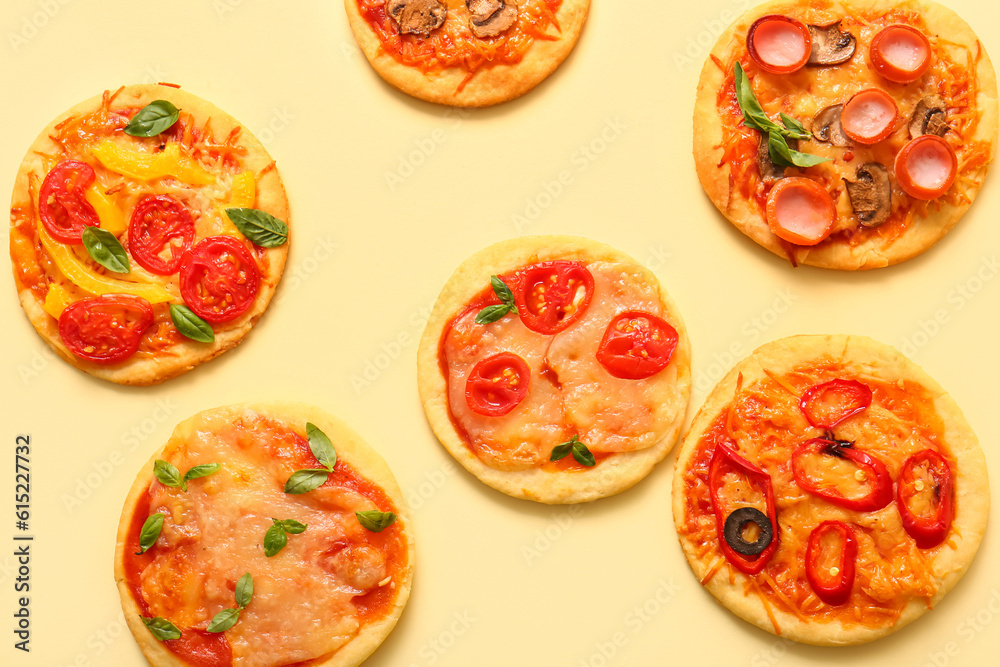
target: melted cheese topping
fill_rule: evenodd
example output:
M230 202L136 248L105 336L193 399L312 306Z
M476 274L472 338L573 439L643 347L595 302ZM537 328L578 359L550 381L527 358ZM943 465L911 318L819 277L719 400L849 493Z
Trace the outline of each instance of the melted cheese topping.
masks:
M775 75L759 70L746 51L744 34L735 35L728 63L715 59L726 80L717 97L717 107L722 118L723 154L719 167L728 163L734 177L732 186L744 200L756 202L762 214L771 184L762 181L756 162L759 132L745 126L735 95L733 68L738 59L750 77L751 85L766 115L777 120L780 111L809 126L818 112L829 106L846 103L856 92L873 87L887 92L896 101L900 116L894 132L888 138L872 146L853 145L843 148L813 140L800 140L798 150L833 160L804 170L792 168L785 173L808 176L826 187L836 203L837 219L831 237L822 243L846 242L853 246L875 237L890 241L899 237L912 223L915 215L927 216L927 203L915 200L903 191L893 174L895 156L909 140L908 121L917 103L927 95L941 95L947 106L947 120L952 130L945 137L958 154L959 172L955 184L936 201L957 205L970 201L965 189L980 185L990 154L990 142L966 140L975 135L981 113L977 106L978 82L977 66L982 55L981 44L955 44L936 36L934 30L926 26L920 13L898 10L886 12L837 15L826 9L830 3L812 2L809 7L789 14L805 23L823 26L842 19L841 30L853 33L858 42L854 56L842 66L806 67L792 74ZM905 85L893 84L882 78L868 65L868 49L874 35L885 26L897 23L911 25L930 37L933 50L931 66L918 81ZM887 221L875 229L858 226L843 179L855 181L857 167L871 161L882 163L890 172L892 185L892 213Z
M668 320L661 303L655 278L639 266L598 262L587 265L595 280L595 291L585 315L567 329L550 337L530 331L513 313L487 326L474 323L479 308L466 308L446 330L441 347L442 362L447 374L450 409L453 421L477 456L486 464L499 470L521 470L546 464L553 447L576 435L594 454L632 451L651 447L664 437L668 422L662 415L675 404L676 364L672 361L662 372L641 380L619 379L608 373L595 356L607 326L617 313L638 309ZM504 417L487 417L470 410L465 395L467 377L477 362L506 350L522 357L531 369L530 389L523 401Z
M82 160L94 168L96 179L93 186L102 194L104 211L113 206L127 224L138 201L146 195L169 194L190 209L195 223L195 243L208 236L233 234L233 225L218 213L234 198L234 181L243 171L241 157L247 150L235 144L240 134L237 130L220 143L213 136L208 126L197 127L192 117L182 111L179 121L165 133L153 138L138 138L125 135L122 130L139 108L110 109L115 96L106 94L102 103L94 111L69 118L60 123L50 138L62 149L54 154L41 155L46 173L59 162L70 159ZM30 209L16 208L11 210L12 228L11 253L20 283L44 302L52 287L60 287L60 300L72 302L94 294L82 289L61 272L39 237L38 197L42 182L33 174L29 174ZM106 167L94 153L102 145L114 145L117 154L154 155L181 155L179 171L203 175L189 179L201 184L192 184L172 175L159 175L148 180L123 174ZM170 322L167 303L153 303L157 324L148 330L139 348L138 358L159 353L184 340ZM181 302L177 274L162 276L148 272L133 260L129 274L110 274L114 279L128 282L156 284L169 292L177 303ZM107 276L108 272L94 262L81 244L61 245L65 251L73 253L88 271L98 276ZM266 273L269 262L267 252L248 243L262 273ZM120 239L127 252L129 247L126 230ZM161 159L163 165L172 165L171 159ZM224 324L215 327L218 332L226 328Z
M234 667L274 667L329 655L352 639L365 623L391 610L397 584L401 584L406 561L405 539L396 525L376 534L363 529L354 515L355 511L396 509L384 494L344 476L344 462L337 462L341 485L331 482L304 495L285 495L282 485L297 468L319 466L310 456L306 439L280 424L251 414L232 423L218 415L207 418L191 437L162 455L182 472L198 464L221 462L220 471L208 477L188 482L188 492L153 481L149 490L149 513L135 517L138 525L154 512L166 514L161 535L142 563L133 566L129 580L149 615L166 618L182 629L204 629L218 611L234 607L234 583L248 571L254 580L254 598L225 637L231 647ZM274 557L265 557L262 540L273 519L294 519L309 526L302 534L289 535L286 547ZM361 602L381 593L385 599L372 610Z
M512 65L520 62L536 39L559 40L560 30L556 15L562 4L562 0L522 0L518 2L518 16L515 24L498 36L489 38L477 38L469 28L470 14L464 0L446 0L448 15L443 25L426 37L400 34L398 24L385 12L385 0L357 0L360 13L382 43L382 50L402 64L416 67L425 73L438 72L450 68L460 68L469 74L457 88L459 93L479 70L499 65Z
M794 479L791 456L798 446L809 439L826 436L823 430L810 426L798 406L800 395L811 386L837 378L860 380L873 390L873 403L867 410L846 420L833 430L837 439L855 442L855 447L881 460L895 481L906 458L928 448L943 454L954 470L943 436L944 427L933 407L933 397L921 386L908 381L890 382L835 363L806 364L783 376L773 376L738 389L735 397L698 441L696 452L684 474L685 506L680 532L698 545L698 559L717 562L702 584L719 574L720 566L735 571L721 552L708 479L709 465L717 442L736 442L739 454L771 475L776 506L779 546L761 573L750 577L747 594L752 590L764 599L765 606L779 608L803 619L880 627L895 620L912 599L931 600L937 591L932 561L939 550L953 548L947 539L935 548L920 550L903 528L895 499L875 513L841 508L799 487ZM843 605L831 606L821 602L810 587L804 566L809 533L823 521L839 520L853 527L858 546L856 578L851 598ZM822 474L810 475L849 498L864 497L870 489L861 469L852 463L827 456ZM746 486L730 475L720 494L726 507L751 506L766 511L760 494L743 495ZM806 462L812 474L815 466L811 459ZM777 621L772 617L776 632L781 633Z

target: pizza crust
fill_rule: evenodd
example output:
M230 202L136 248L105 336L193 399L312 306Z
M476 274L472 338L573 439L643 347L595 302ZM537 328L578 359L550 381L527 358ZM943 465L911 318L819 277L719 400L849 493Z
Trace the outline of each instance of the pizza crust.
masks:
M938 591L932 600L912 599L895 624L876 628L832 622L808 622L773 605L771 609L781 629L781 636L803 643L821 645L843 645L864 643L892 633L919 617L939 602L964 574L976 554L987 524L990 491L985 456L973 431L956 403L937 382L918 366L893 348L866 337L846 335L799 335L764 344L734 367L714 388L697 414L677 453L672 494L673 515L682 548L695 577L700 581L710 572L711 561L698 559L695 543L684 535L682 528L686 507L683 479L695 456L698 442L715 419L729 405L736 390L738 377L742 372L744 387L766 377L763 368L780 375L809 360L826 357L844 361L854 368L875 376L912 381L923 386L933 394L934 408L945 424L944 440L956 464L954 479L955 516L950 537L957 545L957 549L942 548L932 562ZM750 578L731 567L725 566L704 586L720 603L741 618L769 632L776 631L759 597L743 593L751 583Z
M290 243L266 250L267 266L261 268L260 290L254 304L241 316L229 322L214 325L215 343L200 343L186 339L169 349L168 354L141 358L134 357L116 364L99 364L77 357L65 346L58 333L58 322L43 309L44 302L21 282L15 259L14 275L22 307L37 332L58 355L75 367L98 378L125 385L149 385L158 383L186 372L239 344L267 308L282 274ZM265 211L285 222L289 223L289 207L281 177L273 166L274 161L257 138L234 118L214 105L190 93L170 86L144 84L123 87L111 104L111 108L142 107L156 99L166 99L185 112L190 113L199 128L207 122L215 137L224 138L235 128L243 128L237 143L248 151L241 161L243 167L257 174L255 208ZM45 128L30 147L18 171L13 192L11 209L27 206L38 212L29 192L29 174L35 174L40 185L46 173L41 154L57 154L62 151L50 137L56 126L67 118L91 112L101 105L103 96L99 95L76 105L54 120ZM12 251L15 231L12 226ZM178 292L176 303L182 302Z
M529 91L546 78L562 63L573 49L580 36L589 11L590 0L564 0L556 15L562 36L555 40L535 40L519 63L512 65L498 65L480 69L461 91L457 90L469 74L463 69L453 68L425 74L413 67L401 63L383 50L380 39L361 15L357 0L344 0L350 26L361 49L371 65L383 80L403 92L426 101L458 107L486 107L513 99ZM450 17L454 8L465 5L465 0L446 0Z
M917 218L898 239L888 241L874 236L853 247L843 242L824 242L812 247L788 245L771 232L758 206L736 194L730 199L730 165L719 166L722 154L723 127L716 106L716 95L723 85L726 76L713 61L713 57L728 63L734 49L745 49L745 35L749 27L757 18L770 14L802 14L802 3L787 0L771 0L749 10L722 33L703 67L698 85L694 115L694 157L699 180L714 205L732 224L758 244L785 259L792 253L795 263L844 270L863 270L887 266L904 261L927 250L952 229L974 200L983 182L988 164L979 172L980 184L967 187L969 202L956 206L940 202L940 209L933 201L926 218ZM901 3L890 0L830 1L829 13L841 15L845 6L856 11L886 12L892 10L914 11L920 13L937 34L954 43L979 46L982 55L977 68L979 83L977 105L982 114L975 135L965 139L987 141L990 145L989 162L994 158L999 131L996 75L989 57L974 31L953 11L931 0L907 0ZM860 44L854 58L867 58L867 51ZM901 123L909 111L900 109Z
M178 424L167 443L156 451L142 468L133 484L125 501L119 524L115 549L114 574L126 621L144 656L155 667L192 667L189 663L177 657L150 633L142 621L140 608L132 596L126 577L124 555L130 527L139 501L153 480L153 465L165 449L183 441L193 435L205 418L228 418L232 421L245 414L256 413L292 426L297 433L305 434L307 421L315 424L332 440L338 455L363 477L380 487L396 506L397 522L403 529L408 549L405 575L397 595L394 609L382 620L365 625L358 634L326 659L310 663L310 667L356 667L374 652L389 634L402 614L411 590L415 555L414 542L405 501L396 480L384 459L343 422L314 407L298 403L275 402L239 404L204 411Z
M669 364L675 365L677 378L672 404L665 409L672 416L663 440L646 449L615 454L592 469L562 473L549 472L537 468L519 471L503 471L487 466L470 449L452 423L448 401L447 382L438 360L439 344L446 327L454 316L482 291L491 274L502 274L532 263L557 259L638 264L633 258L607 245L583 238L567 236L537 236L510 240L487 247L462 263L445 285L433 308L418 348L418 379L420 395L429 424L442 445L470 472L487 485L510 496L550 504L565 504L587 502L618 493L630 487L646 476L655 464L665 457L677 440L690 396L690 345L686 329L676 306L664 289L657 285L666 320L678 331L679 341Z

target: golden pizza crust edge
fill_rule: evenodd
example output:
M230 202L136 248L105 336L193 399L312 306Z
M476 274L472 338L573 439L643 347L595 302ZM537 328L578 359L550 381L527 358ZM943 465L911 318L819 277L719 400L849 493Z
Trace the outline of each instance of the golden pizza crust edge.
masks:
M252 308L232 321L215 325L216 339L214 343L200 343L184 339L163 356L151 355L144 359L131 358L116 364L99 364L75 356L63 343L58 332L58 322L43 309L44 302L19 280L16 259L12 258L15 280L21 305L33 327L54 352L74 367L97 378L124 385L143 386L157 384L188 371L234 347L244 339L269 305L282 274L287 258L289 242L281 246L267 250L268 266L261 274L260 290ZM184 90L158 84L138 84L123 87L111 105L112 109L131 106L143 106L157 99L167 99L191 115L199 127L209 121L216 137L223 137L236 127L243 128L238 144L248 150L242 161L244 167L258 174L274 162L264 147L245 125L210 102ZM37 212L36 202L31 201L28 174L34 172L40 185L46 173L39 153L54 153L60 150L50 137L59 123L71 117L91 112L101 105L103 93L75 105L61 114L45 127L29 148L18 170L13 191L11 207L29 206ZM289 224L292 237L288 199L280 176L275 168L270 168L256 183L256 207Z
M481 250L462 262L446 283L433 308L418 348L418 381L420 396L429 425L443 446L468 471L488 486L513 497L549 504L567 504L588 502L624 491L643 479L673 447L678 438L690 398L691 376L690 366L691 352L687 331L676 305L659 282L649 273L657 287L666 318L679 333L679 341L671 363L676 364L677 374L672 418L662 440L647 449L615 454L591 470L561 473L535 469L519 471L501 471L487 465L474 454L456 430L451 420L446 379L441 370L438 358L439 344L446 327L456 313L483 290L489 275L505 273L535 262L559 259L617 262L639 265L633 258L605 244L579 237L565 236L536 236L503 241Z
M948 447L961 471L955 477L955 517L952 534L959 536L957 550L940 550L933 562L938 592L930 604L936 604L961 578L974 558L985 531L989 508L989 487L985 456L973 431L958 406L938 383L920 367L893 348L867 337L852 335L799 335L778 340L761 346L733 368L713 389L698 412L678 448L672 487L672 505L674 522L685 557L697 580L701 581L709 572L710 562L698 558L694 542L683 535L682 522L685 515L686 501L682 479L695 454L698 441L721 411L731 402L740 372L746 384L765 377L763 367L779 374L804 361L822 356L850 359L868 367L873 374L885 374L919 383L933 393L935 408L945 421ZM803 643L828 646L861 644L891 634L929 611L928 601L912 599L895 624L876 628L832 622L807 622L790 613L772 606L771 610L781 629L781 636ZM733 582L730 586L728 577L715 576L704 586L719 602L743 620L774 634L774 627L760 598L743 593L749 578L732 568Z
M371 66L384 81L403 92L425 101L457 107L486 107L514 99L530 91L555 71L573 50L580 37L589 12L590 0L564 0L556 15L562 30L558 40L535 40L520 63L512 65L501 65L480 69L462 91L457 90L468 74L458 67L425 74L411 66L403 64L382 50L380 40L361 15L357 0L345 0L345 6L352 31L361 49Z
M728 165L719 168L721 157L722 124L714 100L726 76L714 63L711 55L727 63L735 48L744 49L744 41L734 39L737 33L744 34L752 22L761 16L797 8L800 4L786 0L771 0L748 10L722 33L705 62L699 79L693 120L694 132L694 158L700 182L714 205L734 226L759 245L784 258L788 257L787 247L793 247L795 261L800 264L843 270L864 270L892 265L909 259L929 249L953 228L971 205L985 180L989 164L979 171L980 185L967 188L970 201L959 206L942 204L909 228L901 237L887 244L878 238L871 238L853 247L843 243L823 243L813 247L785 245L772 233L757 206L734 193L730 196L730 169ZM967 139L987 141L990 145L989 161L993 159L1000 130L996 74L984 46L970 26L954 11L930 0L908 0L898 3L891 0L858 0L851 2L835 1L832 7L847 6L859 10L886 11L893 9L911 9L924 15L937 30L956 43L979 44L982 56L976 69L980 87L976 105L982 114L975 136Z
M315 424L331 439L338 455L363 477L377 485L395 504L397 511L396 523L402 526L407 544L407 568L393 609L383 620L365 625L359 633L316 667L356 667L375 651L388 636L399 619L411 592L415 558L415 546L408 510L401 490L385 459L343 422L317 407L295 402L240 403L206 410L195 414L177 425L167 442L155 452L140 470L125 500L117 532L114 562L114 576L125 617L134 638L149 662L156 667L189 667L188 663L175 655L154 638L141 620L141 612L129 589L124 568L124 556L129 530L138 502L153 480L153 465L166 449L182 442L192 435L205 417L231 415L231 420L245 414L259 414L292 426L294 430L304 436L307 422Z

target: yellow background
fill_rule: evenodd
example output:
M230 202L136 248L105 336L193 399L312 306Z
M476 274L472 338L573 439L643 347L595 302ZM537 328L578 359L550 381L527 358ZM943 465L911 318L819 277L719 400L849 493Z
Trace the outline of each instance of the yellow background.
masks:
M70 105L123 83L172 81L226 109L258 134L277 161L291 201L293 244L277 299L242 346L176 380L141 390L94 380L53 357L20 312L6 259L0 296L3 429L0 463L0 664L51 667L145 664L123 623L112 575L114 537L122 502L136 472L179 421L202 409L243 400L293 399L317 405L343 418L388 460L412 505L418 560L413 596L396 630L367 664L374 667L501 666L807 665L818 661L864 666L994 665L1000 652L1000 548L995 517L968 575L934 611L889 638L856 648L822 649L790 644L740 621L717 605L692 576L677 544L669 503L672 455L635 488L619 496L576 508L543 506L502 496L456 467L425 424L415 385L415 347L431 304L451 272L468 255L497 240L528 234L570 233L600 240L630 253L657 273L680 306L693 341L695 390L688 419L730 364L765 341L806 331L863 333L901 348L951 391L981 439L996 480L1000 480L997 329L1000 186L993 172L975 205L954 231L925 255L894 268L855 274L792 267L746 240L715 212L696 181L691 154L691 113L698 74L715 36L749 4L743 0L666 3L659 0L595 0L582 40L563 68L526 97L491 109L465 112L415 101L381 83L355 46L340 0L288 2L256 0L4 0L0 14L0 183L11 187L20 159L38 131ZM14 651L14 437L27 433L32 438L32 653ZM976 28L988 51L1000 55L1000 13L987 2L952 0L949 4Z

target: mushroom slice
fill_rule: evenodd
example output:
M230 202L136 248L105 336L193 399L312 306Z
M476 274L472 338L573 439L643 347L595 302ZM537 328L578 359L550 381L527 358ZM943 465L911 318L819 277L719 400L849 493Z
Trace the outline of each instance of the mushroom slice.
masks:
M471 30L476 37L480 38L497 36L511 27L516 20L518 11L516 3L512 1L498 0L466 0L466 5L471 14L470 21Z
M808 28L812 42L811 51L806 65L815 66L829 66L844 63L852 57L856 49L856 38L851 32L840 31L840 20L827 26L808 25Z
M435 29L439 28L444 22L447 16L447 5L441 0L386 0L386 12L398 23L400 32L404 34L408 33L426 37Z
M947 106L943 99L938 95L925 96L918 102L911 116L908 126L910 137L915 138L926 134L930 134L943 137L950 129L947 120Z
M785 167L778 165L771 159L768 140L768 134L758 131L759 139L757 161L762 180L768 182L780 179L785 176ZM788 138L787 142L790 149L797 150L797 140Z
M811 131L815 140L841 147L849 146L851 142L843 130L841 122L842 104L825 107L813 119Z
M885 166L877 162L869 162L858 166L855 181L845 180L846 187L855 216L862 227L876 227L884 223L888 218L891 211L891 185L889 175Z

